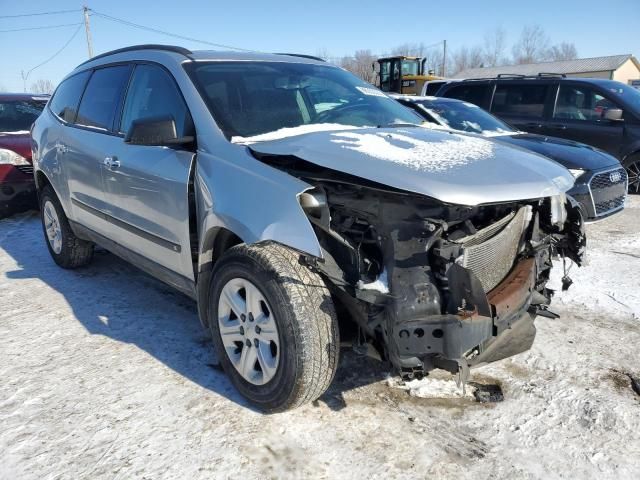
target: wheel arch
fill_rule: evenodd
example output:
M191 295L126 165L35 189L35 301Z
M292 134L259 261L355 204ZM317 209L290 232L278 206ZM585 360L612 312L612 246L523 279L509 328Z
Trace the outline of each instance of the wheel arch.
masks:
M227 250L234 246L245 242L240 237L230 230L224 227L216 227L210 229L204 234L198 260L197 283L197 299L199 319L204 328L208 328L208 312L210 284L212 277L212 272L215 264Z

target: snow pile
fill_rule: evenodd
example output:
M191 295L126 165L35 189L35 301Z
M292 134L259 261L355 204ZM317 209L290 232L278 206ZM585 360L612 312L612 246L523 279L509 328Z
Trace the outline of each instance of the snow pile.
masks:
M275 131L249 137L235 136L231 138L231 143L245 144L249 144L257 142L277 140L309 133L328 131L333 131L352 130L362 128L362 127L353 126L341 124L320 123L318 124L311 124L294 127L283 128Z
M463 391L462 387L457 386L453 376L447 374L449 378L445 378L440 371L435 371L428 376L419 380L415 379L410 381L404 382L394 378L388 380L389 387L405 390L410 396L415 397L431 399L456 399L463 398L474 399L473 389L467 386Z
M341 132L332 135L334 143L340 144L344 148L356 151L375 158L400 164L417 171L438 172L444 171L480 160L493 156L494 143L475 137L453 134L446 140L434 142L425 141L400 133L379 132L375 133Z
M388 279L386 270L383 270L379 276L375 281L369 283L365 283L360 279L357 284L357 288L361 290L375 290L385 294L389 293Z

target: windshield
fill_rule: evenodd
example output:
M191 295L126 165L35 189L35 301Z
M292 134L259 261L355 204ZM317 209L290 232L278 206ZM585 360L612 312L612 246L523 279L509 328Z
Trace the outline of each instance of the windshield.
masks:
M219 126L228 138L237 137L247 138L288 128L311 126L306 131L311 131L313 126L331 124L336 126L365 127L382 127L397 124L418 125L422 123L421 118L375 88L342 69L324 65L278 62L199 62L191 65L193 78Z
M46 101L36 100L0 100L0 132L13 132L28 131L34 122L38 117L46 104Z
M403 60L402 63L402 75L418 75L419 69L419 62L416 60Z
M631 106L636 113L640 112L640 90L637 89L625 84L620 83L615 86L608 89L613 95L627 104Z
M421 107L434 117L437 122L450 128L467 132L485 134L513 133L516 131L505 123L482 109L470 103L448 101L444 102L434 101L432 102L420 102Z

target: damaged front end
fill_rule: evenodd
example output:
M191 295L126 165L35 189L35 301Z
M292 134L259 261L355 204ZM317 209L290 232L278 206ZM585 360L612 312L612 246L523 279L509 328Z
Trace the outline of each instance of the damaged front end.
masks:
M586 242L581 214L576 203L565 195L479 206L451 205L420 195L405 192L331 171L317 169L292 157L261 157L263 161L300 177L315 187L300 195L300 202L315 230L323 251L323 259L314 261L312 266L326 278L336 299L358 324L360 341L376 348L382 358L389 360L405 378L419 377L437 367L456 373L465 381L470 367L502 359L529 349L535 336L534 318L538 315L554 316L547 308L553 292L546 287L554 255L558 255L581 264Z

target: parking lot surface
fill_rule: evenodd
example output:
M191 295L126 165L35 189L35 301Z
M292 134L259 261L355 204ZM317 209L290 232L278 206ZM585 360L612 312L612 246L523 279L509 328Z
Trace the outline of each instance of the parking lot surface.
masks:
M554 478L636 478L640 467L640 280L640 198L635 196L622 214L589 226L589 263L585 268L570 267L574 284L568 292L558 291L551 308L561 319L537 318L538 335L531 351L472 372L472 383L501 386L503 402L478 404L472 395L473 385L464 396L447 373L405 384L390 376L382 364L344 349L339 373L330 390L318 402L287 413L265 416L249 408L216 365L207 334L200 328L194 302L101 250L90 267L75 271L60 270L47 253L37 213L28 212L0 222L0 478L303 478ZM559 288L562 267L558 263L552 283Z

